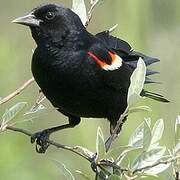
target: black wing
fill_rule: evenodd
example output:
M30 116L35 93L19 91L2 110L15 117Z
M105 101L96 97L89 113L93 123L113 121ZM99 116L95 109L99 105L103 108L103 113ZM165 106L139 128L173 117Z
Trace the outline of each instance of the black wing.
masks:
M159 59L145 55L139 52L134 51L129 44L125 41L110 35L108 30L97 34L96 33L96 37L100 39L107 47L109 49L113 51L119 56L122 58L126 65L127 65L133 70L135 69L137 65L137 62L141 56L142 60L143 59L146 65L147 66L148 66L159 61ZM150 97L148 98L154 99L158 101L165 102L170 102L161 95L143 90L141 94L143 96ZM149 78L148 76L159 73L158 71L155 71L147 68L146 75L145 83L157 83ZM126 69L128 72L128 69L125 65Z
M106 31L96 34L96 38L97 37L103 41L103 43L105 43L107 47L117 53L126 63L127 64L134 70L136 68L137 62L139 60L140 56L144 61L146 65L147 66L148 66L159 61L159 59L153 57L147 56L141 53L137 52L133 50L132 49L130 45L125 41L110 35L108 31ZM146 79L145 83L155 83L157 82L153 81L149 78L147 76L159 73L158 71L154 71L149 69L147 69L146 75Z

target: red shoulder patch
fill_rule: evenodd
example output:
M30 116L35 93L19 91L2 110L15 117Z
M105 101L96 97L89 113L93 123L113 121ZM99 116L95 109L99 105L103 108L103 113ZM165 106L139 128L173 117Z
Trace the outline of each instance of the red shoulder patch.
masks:
M89 51L88 54L101 68L108 71L109 70L115 70L121 67L122 65L122 59L116 54L110 51L108 51L109 54L112 60L112 63L111 64L107 64L105 61L105 60L99 58L93 53Z
M106 62L100 59L94 54L92 52L88 52L88 55L93 58L93 59L96 63L100 65L101 68L103 68L106 64L107 66Z

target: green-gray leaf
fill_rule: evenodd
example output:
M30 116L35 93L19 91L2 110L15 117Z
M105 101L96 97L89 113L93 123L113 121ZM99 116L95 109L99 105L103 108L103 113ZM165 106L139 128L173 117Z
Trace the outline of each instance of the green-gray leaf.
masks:
M121 180L121 177L117 175L112 174L112 175L109 176L108 180Z
M106 154L105 142L104 139L102 131L100 127L99 126L97 132L96 145L96 149L98 160L99 160L103 159Z
M16 104L9 109L8 108L4 114L3 113L2 120L2 124L6 124L15 118L18 114L18 112L19 114L22 109L23 111L23 108L28 104L25 102L20 102Z
M176 145L174 149L174 154L177 155L175 154L180 154L180 140Z
M135 130L131 136L129 140L128 146L139 147L141 147L143 144L143 136L144 122L140 124Z
M177 116L175 123L175 133L177 133L177 128L179 124L180 126L180 116Z
M23 115L28 115L32 114L45 112L47 110L46 107L41 104L37 106L32 108L27 112Z
M154 148L146 152L144 152L137 157L136 157L131 166L132 170L138 169L141 168L152 165L160 160L163 156L166 151L166 147L159 146L159 147Z
M87 13L85 4L84 0L75 0L71 1L73 2L72 6L72 10L79 16L84 26L86 24L87 20Z
M144 98L142 97L136 93L135 93L131 95L130 95L128 99L128 106L129 108L132 107L142 99Z
M116 160L117 161L115 161L117 165L121 165L120 166L124 164L124 161L125 163L127 159L129 163L130 159L130 155L135 153L136 154L140 154L142 151L143 150L142 147L128 147L127 149L122 152Z
M134 102L131 101L133 100L131 100L134 94L138 95L139 97L140 95L140 94L143 88L145 80L146 70L146 66L142 58L139 58L136 69L134 71L132 74L131 78L131 82L128 92L128 96L127 101L129 106L132 106Z
M149 116L148 118L144 118L144 119L150 128L151 126L151 118Z
M128 114L140 112L151 112L152 111L150 107L146 106L139 106L137 107L133 107L128 110Z
M163 179L170 180L174 180L174 177L172 171L174 170L169 170L167 171L166 171L161 175L165 178Z
M143 139L143 148L145 152L149 147L151 143L152 135L151 134L151 130L147 122L146 121L145 119L144 124Z
M75 180L75 179L71 172L67 169L65 165L55 160L53 160L60 171L65 177L67 180Z
M86 180L90 180L90 177L81 171L80 170L76 170L76 172L81 178Z
M175 124L175 143L176 143L180 141L180 117L179 115L176 119Z
M151 144L157 143L161 138L163 134L164 128L164 123L163 119L159 119L155 124L152 131L152 137Z
M119 157L122 153L123 152L129 148L130 148L132 147L124 146L118 146L120 147L116 147L107 152L106 156L104 157L107 159L111 159L112 158L114 160L118 158L116 157Z
M102 2L106 0L91 0L91 4L93 5L97 5L102 3L104 3Z

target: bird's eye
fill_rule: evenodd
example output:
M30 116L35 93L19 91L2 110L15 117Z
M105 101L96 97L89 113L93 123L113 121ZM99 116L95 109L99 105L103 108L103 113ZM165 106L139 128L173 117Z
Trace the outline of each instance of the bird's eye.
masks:
M48 12L45 17L46 17L47 20L52 20L55 16L56 15L52 12Z

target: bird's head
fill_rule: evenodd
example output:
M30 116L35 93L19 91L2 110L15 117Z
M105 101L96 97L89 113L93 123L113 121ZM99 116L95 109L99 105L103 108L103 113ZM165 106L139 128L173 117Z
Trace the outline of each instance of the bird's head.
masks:
M83 30L84 28L79 17L72 11L68 8L66 8L60 5L52 4L47 4L41 6L34 9L29 13L12 21L14 23L20 24L22 25L29 26L32 32L33 37L37 43L41 40L47 38L47 37L51 39L56 39L56 41L61 40L62 36L64 37L67 34L71 32L78 32Z

